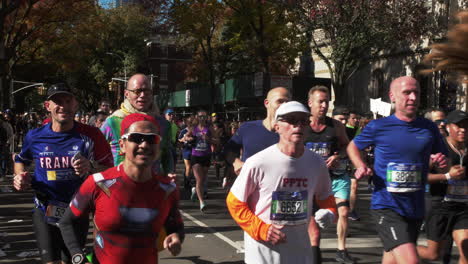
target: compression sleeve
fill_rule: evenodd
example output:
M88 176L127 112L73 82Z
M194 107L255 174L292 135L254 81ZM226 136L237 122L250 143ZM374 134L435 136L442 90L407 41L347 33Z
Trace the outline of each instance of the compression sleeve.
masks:
M246 202L242 202L236 198L232 192L229 192L226 200L228 209L230 213L233 218L245 232L246 232L254 239L258 241L261 240L266 241L267 235L268 230L271 225L264 222L250 210Z
M171 208L164 224L164 228L165 228L167 234L178 233L179 237L182 243L184 241L185 235L184 225L179 209L179 192L180 191L176 190L171 194Z
M321 200L316 197L316 201L320 209L328 209L334 213L336 217L337 215L338 217L338 213L337 211L335 197L332 195L331 195L326 198L327 199Z
M69 251L72 256L78 253L83 253L78 239L75 232L74 227L74 226L78 226L78 223L81 217L77 217L74 215L69 207L66 211L64 215L61 219L59 223L60 230L65 244Z

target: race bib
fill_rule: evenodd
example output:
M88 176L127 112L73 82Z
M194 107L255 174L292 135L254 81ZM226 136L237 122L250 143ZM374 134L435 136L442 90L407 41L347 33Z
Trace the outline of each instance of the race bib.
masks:
M386 182L387 186L387 191L392 192L401 193L410 192L414 192L422 189L422 183L421 176L422 168L421 164L403 163L398 163L390 162L387 166Z
M272 194L272 199L271 208L270 219L273 223L282 225L286 224L302 224L307 222L307 208L308 190L302 191L274 191Z
M45 219L47 223L55 225L58 225L58 223L63 216L69 204L57 201L49 201L46 210L45 215Z
M331 154L331 143L323 142L307 142L306 144L306 148L321 156L326 160Z
M448 183L447 190L446 194L444 198L445 201L464 202L468 202L468 180L449 180Z
M210 145L206 142L208 141L202 140L198 140L200 141L197 141L195 148L196 151L201 152L206 152L208 150L209 146Z

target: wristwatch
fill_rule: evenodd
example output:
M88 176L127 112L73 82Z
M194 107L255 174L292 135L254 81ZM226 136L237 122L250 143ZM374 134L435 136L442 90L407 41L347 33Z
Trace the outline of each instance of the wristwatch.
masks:
M80 253L78 253L72 256L72 264L80 264L84 263L84 258L85 260L84 254Z

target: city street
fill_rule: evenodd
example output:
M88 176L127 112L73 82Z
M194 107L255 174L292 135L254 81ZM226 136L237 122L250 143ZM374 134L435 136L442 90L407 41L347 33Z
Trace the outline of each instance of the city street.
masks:
M243 233L231 218L226 208L224 200L225 194L214 174L214 170L210 168L209 177L210 189L208 202L209 208L206 214L201 214L198 208L198 203L191 202L188 198L188 194L184 192L182 197L181 208L185 224L186 237L182 252L179 256L173 257L167 252L163 252L160 256L160 263L175 264L208 264L215 263L238 264L243 263ZM11 175L0 184L0 263L7 263L30 264L39 263L30 213L33 206L31 192L21 193L13 192L11 188ZM347 244L351 255L356 258L358 263L380 263L382 251L381 242L377 237L374 229L375 225L370 220L368 207L370 199L370 193L367 189L367 181L361 181L359 187L359 195L358 210L362 221L350 221L351 228ZM321 246L324 259L324 263L335 263L336 242L335 227L333 226L323 232ZM182 164L179 163L178 175L182 175ZM422 235L419 243L426 243ZM455 264L456 254L456 247L453 259Z

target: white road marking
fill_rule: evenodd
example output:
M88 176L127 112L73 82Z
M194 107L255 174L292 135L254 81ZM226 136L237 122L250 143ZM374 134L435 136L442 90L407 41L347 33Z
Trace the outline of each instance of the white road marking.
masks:
M189 214L184 212L185 211L180 210L181 214L188 219L198 225L205 228L211 233L231 246L236 249L238 253L243 253L244 251L243 244L242 246L239 244L233 241L227 237L208 226L204 223L198 220L194 217Z

